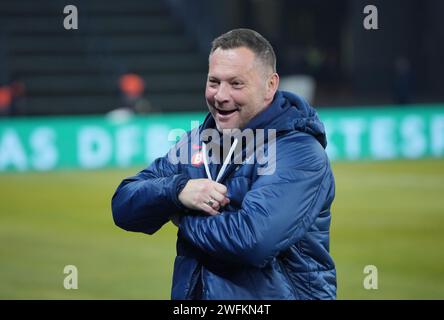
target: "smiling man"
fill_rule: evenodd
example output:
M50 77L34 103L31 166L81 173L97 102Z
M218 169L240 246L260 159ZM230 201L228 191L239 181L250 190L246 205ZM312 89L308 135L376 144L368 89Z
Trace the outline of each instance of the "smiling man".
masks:
M209 68L205 95L209 113L200 127L186 134L166 156L158 159L146 169L123 181L116 190L112 200L113 217L116 224L125 230L153 234L171 219L178 225L177 254L174 266L172 299L334 299L336 295L336 273L334 263L329 253L330 208L334 198L334 179L326 152L326 134L315 110L295 94L278 91L279 77L276 71L276 58L272 47L267 40L255 31L247 29L235 29L214 39L209 58ZM233 161L248 156L247 148L252 145L268 154L273 153L274 171L266 171L261 161L245 162ZM245 132L250 130L255 138L244 145L228 133L234 130ZM216 150L226 145L230 148L220 162L212 162L208 149ZM257 139L262 131L273 132L275 139L265 139L258 146ZM171 158L182 150L188 150L186 160L178 163ZM205 138L208 130L216 131L220 136L212 135L211 141Z
M226 129L244 128L247 123L257 114L271 104L279 82L279 78L275 70L274 55L271 50L269 53L273 60L269 61L264 61L266 58L259 57L250 49L246 47L230 48L224 48L225 42L218 43L216 40L214 46L209 58L209 69L206 93L207 104L219 130Z

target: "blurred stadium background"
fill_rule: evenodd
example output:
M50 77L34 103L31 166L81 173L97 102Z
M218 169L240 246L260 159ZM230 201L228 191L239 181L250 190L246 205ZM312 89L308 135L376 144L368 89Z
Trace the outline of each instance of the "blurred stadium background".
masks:
M332 160L337 184L337 194L333 209L331 248L338 269L338 299L444 299L444 85L444 26L442 17L444 2L439 0L381 1L347 0L329 1L285 0L152 0L30 1L0 0L0 299L169 299L177 229L170 223L154 236L124 232L115 227L111 219L110 201L115 188L124 177L134 174L169 148L168 134L175 128L190 129L191 121L202 121L206 108L203 97L209 46L212 38L232 28L245 27L256 29L269 39L275 47L283 88L289 88L312 102L325 122L330 143L327 150ZM64 290L64 265L76 265L79 271L79 290ZM378 30L365 30L363 8L370 3L378 8ZM69 4L78 8L78 30L65 30L63 8ZM378 290L366 290L363 285L366 265L375 265L378 270Z

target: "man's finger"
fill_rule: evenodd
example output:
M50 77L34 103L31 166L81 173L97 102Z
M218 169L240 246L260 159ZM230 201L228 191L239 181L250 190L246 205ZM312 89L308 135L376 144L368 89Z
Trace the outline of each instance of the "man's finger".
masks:
M224 195L225 195L227 191L227 187L225 185L218 183L215 182L214 184L214 188L217 189L215 190L223 194Z
M220 200L220 204L222 207L228 205L230 203L230 199L226 197L224 197L224 198L221 202Z
M215 215L219 214L219 212L212 208L212 207L205 203L204 202L201 206L201 209L205 212L211 215Z
M206 202L204 202L214 209L218 211L220 207L220 203L214 199L212 199Z
M210 194L211 198L217 201L221 207L223 207L227 205L230 201L226 196L216 191L215 191ZM218 209L217 207L216 209ZM214 209L214 206L213 207Z
M210 193L210 197L216 201L220 203L225 199L225 196L219 192L215 190L214 190Z

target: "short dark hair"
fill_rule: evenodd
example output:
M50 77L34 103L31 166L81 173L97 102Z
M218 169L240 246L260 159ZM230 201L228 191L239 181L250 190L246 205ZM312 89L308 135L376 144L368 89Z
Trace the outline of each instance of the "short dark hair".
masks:
M255 53L256 57L260 59L263 64L272 68L273 72L276 72L276 56L272 46L267 39L257 32L251 29L239 28L240 29L235 29L221 35L213 40L210 55L217 49L220 48L224 50L245 47L249 49Z

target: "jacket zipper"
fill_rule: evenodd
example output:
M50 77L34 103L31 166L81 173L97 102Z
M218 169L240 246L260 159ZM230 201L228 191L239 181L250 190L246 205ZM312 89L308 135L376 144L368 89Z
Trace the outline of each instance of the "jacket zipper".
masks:
M201 269L201 266L199 265L198 264L192 274L191 280L190 281L190 285L186 296L186 300L189 300L193 298L191 297L193 294L197 284L197 281L199 281Z

